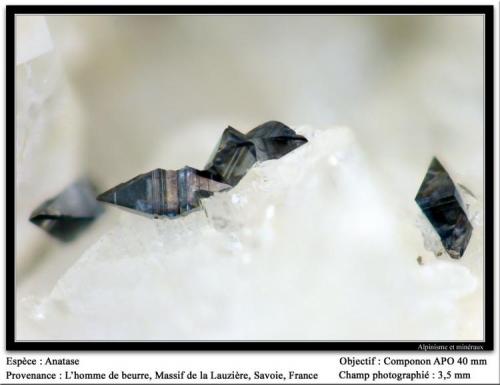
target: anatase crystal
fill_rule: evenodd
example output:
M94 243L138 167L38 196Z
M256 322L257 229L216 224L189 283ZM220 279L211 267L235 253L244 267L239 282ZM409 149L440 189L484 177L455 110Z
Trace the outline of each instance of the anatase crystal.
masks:
M43 229L53 236L65 242L72 240L98 216L103 212L102 205L95 200L95 190L92 184L86 179L81 179L68 187L56 196L44 202L31 213L30 221Z
M258 161L263 161L271 159L277 159L306 143L307 139L301 135L297 135L294 131L282 123L275 121L269 121L255 128L246 134L246 135L231 127L226 128L221 137L205 168L214 178L229 185L234 186L238 183L252 166Z
M467 216L463 201L458 190L447 172L437 158L433 158L415 199L417 203L438 234L445 249L451 257L457 259L462 257L465 251L472 234L472 226Z
M132 179L117 186L99 195L98 200L153 217L166 216L171 218L186 214L198 208L200 198L207 197L212 194L232 187L212 179L211 175L204 171L200 171L187 166L179 170L166 170L158 168L147 173L141 174Z

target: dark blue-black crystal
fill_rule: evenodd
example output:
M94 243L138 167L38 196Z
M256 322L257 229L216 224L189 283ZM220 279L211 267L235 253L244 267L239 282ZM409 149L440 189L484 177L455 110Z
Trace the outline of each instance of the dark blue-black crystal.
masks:
M122 183L99 195L97 199L103 202L112 204L148 216L159 217L163 216L171 218L186 214L199 208L199 198L205 198L216 192L230 188L230 186L214 180L208 172L201 171L187 166L178 170L172 170L156 169L137 176L126 182Z
M453 181L438 159L434 157L431 162L424 179L416 196L415 200L438 234L445 249L450 256L457 259L462 257L466 249L472 233L473 228L467 216L461 196Z
M225 130L206 166L205 170L212 174L216 179L232 186L236 185L256 162L279 158L307 142L306 138L295 133L295 131L282 123L275 121L269 121L253 129L245 135L230 126Z
M293 137L298 135L294 131L283 123L276 121L269 121L260 125L248 132L245 136L252 139L259 138L289 137Z
M262 161L279 158L289 152L307 142L306 138L297 134L291 129L280 122L270 121L255 128L246 135L231 127L227 128L223 133L204 170L197 170L187 166L178 170L169 170L157 169L137 176L129 181L122 183L99 195L98 200L140 213L156 217L160 216L175 217L186 214L200 207L200 198L205 198L216 192L225 190L237 184L257 161Z
M58 195L44 202L31 213L30 221L61 241L68 242L73 240L99 216L103 210L102 206L95 198L95 188L88 179L82 179L75 182L69 186Z
M231 127L227 127L224 131L221 138L216 146L205 167L205 170L212 175L215 179L233 186L244 176L249 168L257 161L257 157L254 144L246 139L244 134Z

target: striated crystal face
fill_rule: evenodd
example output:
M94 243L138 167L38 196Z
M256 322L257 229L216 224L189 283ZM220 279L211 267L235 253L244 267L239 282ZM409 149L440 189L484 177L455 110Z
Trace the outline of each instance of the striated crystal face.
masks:
M307 142L306 138L297 134L291 129L285 125L276 121L269 121L253 129L245 135L241 133L232 127L228 127L224 132L205 168L209 172L217 179L234 187L239 182L254 163L271 159L277 159Z
M30 217L30 221L43 229L53 236L65 242L72 240L98 216L103 212L102 206L96 201L94 188L88 180L82 179L72 184L55 197L46 201L33 211Z
M257 160L256 152L253 144L246 139L245 135L231 127L227 127L224 131L205 168L214 178L233 186L241 179Z
M187 166L179 170L172 170L156 169L140 175L101 194L96 198L100 201L120 206L142 214L150 215L155 217L164 216L172 218L186 214L198 208L200 198L207 197L216 192L232 187L214 180L208 173Z
M462 257L466 249L472 233L472 226L468 218L459 192L449 175L437 158L433 158L418 192L415 200L438 234L444 247L450 256L457 259Z

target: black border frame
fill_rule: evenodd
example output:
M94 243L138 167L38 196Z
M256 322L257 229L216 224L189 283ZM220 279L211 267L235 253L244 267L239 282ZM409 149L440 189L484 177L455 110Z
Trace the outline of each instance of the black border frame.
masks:
M6 350L11 351L98 351L106 350L153 351L285 351L289 350L304 351L416 351L421 344L438 345L448 349L431 351L449 353L455 350L462 353L493 350L494 312L494 142L494 9L493 5L318 5L146 5L72 6L46 5L39 6L24 5L6 5L6 221ZM484 121L485 189L484 193L485 257L485 291L484 306L485 318L484 341L475 342L423 341L354 341L350 342L280 341L151 341L15 341L15 176L15 76L15 16L25 14L149 14L354 14L451 14L484 15L485 30L484 53L485 72L484 79ZM470 346L474 350L457 350L461 346Z

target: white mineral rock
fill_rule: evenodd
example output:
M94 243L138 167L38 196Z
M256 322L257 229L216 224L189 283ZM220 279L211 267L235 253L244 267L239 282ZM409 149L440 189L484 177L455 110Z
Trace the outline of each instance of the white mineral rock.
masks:
M64 73L63 67L48 30L45 16L16 16L15 118L16 196L16 244L16 272L19 283L23 280L27 271L42 258L45 252L53 250L55 243L44 231L29 222L30 213L43 202L59 193L82 174L82 160L83 138L81 128L83 124L79 103Z
M278 160L271 160L255 166L235 188L204 200L202 210L177 220L153 220L124 212L116 222L61 278L47 297L25 298L21 310L23 327L18 329L18 339L171 340L241 339L336 340L446 340L482 338L481 295L482 272L462 262L468 259L482 261L482 247L458 260L426 254L421 235L414 225L418 210L410 196L406 207L397 207L375 177L351 130L339 127L321 130L298 126L297 131L310 139L308 143ZM481 245L482 231L476 229L470 244ZM419 255L424 257L422 265L417 262ZM466 315L472 308L477 316Z

